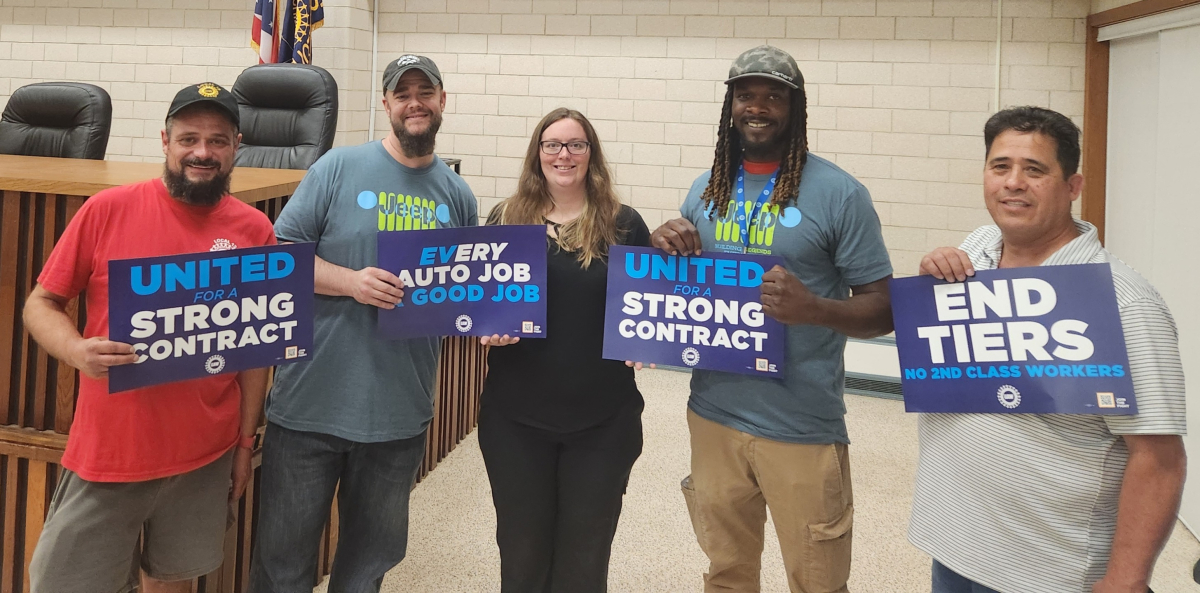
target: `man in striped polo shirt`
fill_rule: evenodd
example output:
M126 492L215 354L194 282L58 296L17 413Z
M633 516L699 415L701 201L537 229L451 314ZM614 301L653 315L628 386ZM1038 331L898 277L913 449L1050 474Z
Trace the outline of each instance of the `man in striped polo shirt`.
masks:
M1187 465L1181 436L1185 431L1184 382L1174 322L1164 301L1146 280L1102 248L1094 225L1072 218L1071 206L1081 193L1079 129L1062 114L1035 107L1020 107L998 112L985 125L984 201L995 223L975 230L959 248L940 247L923 258L919 273L959 282L981 269L1110 262L1139 413L1131 416L960 414L922 414L919 420L920 456L909 541L933 557L933 593L1146 593L1154 563L1174 526Z

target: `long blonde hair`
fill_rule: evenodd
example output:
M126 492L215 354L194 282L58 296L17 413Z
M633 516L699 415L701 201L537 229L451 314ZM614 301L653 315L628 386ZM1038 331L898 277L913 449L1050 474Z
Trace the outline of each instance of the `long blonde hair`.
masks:
M621 205L613 186L612 177L594 128L583 114L573 109L559 108L547 114L535 128L529 144L516 191L500 205L500 224L545 224L544 215L552 208L553 204L542 169L539 155L541 138L547 127L560 120L569 118L578 122L584 130L590 147L586 184L587 196L582 213L575 219L558 228L556 240L562 250L576 251L583 268L588 268L594 259L606 257L609 246L618 242L617 216Z

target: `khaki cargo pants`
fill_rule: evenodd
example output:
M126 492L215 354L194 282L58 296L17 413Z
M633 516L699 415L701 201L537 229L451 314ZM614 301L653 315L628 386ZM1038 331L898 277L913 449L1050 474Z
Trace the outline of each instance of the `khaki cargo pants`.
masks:
M691 474L682 484L697 541L710 560L710 569L704 576L705 592L757 593L760 589L760 572L767 507L771 511L792 593L845 593L850 568L853 514L852 493L847 445L841 444L792 444L761 438L706 420L689 410L688 419L691 438Z

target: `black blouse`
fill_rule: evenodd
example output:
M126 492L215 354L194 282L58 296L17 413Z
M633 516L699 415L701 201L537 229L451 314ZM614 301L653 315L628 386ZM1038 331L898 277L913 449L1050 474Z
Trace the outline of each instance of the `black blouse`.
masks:
M576 252L562 250L554 239L547 237L547 338L523 338L518 344L491 348L488 357L489 368L482 397L483 403L517 422L557 432L572 432L594 426L606 420L634 398L642 398L635 383L634 372L621 361L602 359L602 350L608 267L607 257L593 260L589 268L583 269ZM617 217L618 239L621 245L649 246L650 232L640 216L633 208L622 205Z

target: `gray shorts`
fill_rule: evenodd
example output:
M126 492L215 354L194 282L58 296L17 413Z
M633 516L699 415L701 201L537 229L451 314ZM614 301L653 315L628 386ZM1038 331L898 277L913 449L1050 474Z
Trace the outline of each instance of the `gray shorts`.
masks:
M210 464L187 473L149 481L126 483L90 482L64 468L30 565L30 580L32 593L126 593L138 587L140 567L152 578L164 581L187 580L213 571L223 563L223 543L230 506L228 500L231 481L232 450ZM138 550L138 534L144 535L144 546Z

